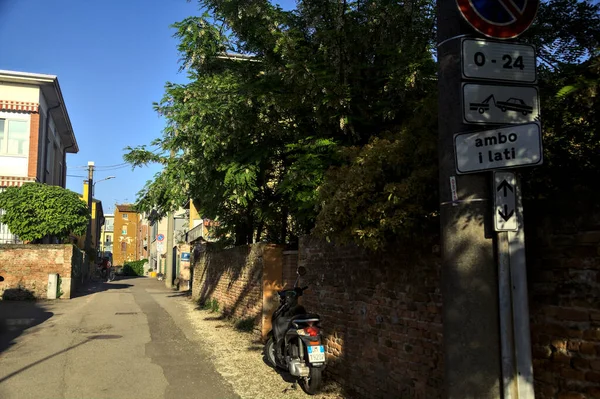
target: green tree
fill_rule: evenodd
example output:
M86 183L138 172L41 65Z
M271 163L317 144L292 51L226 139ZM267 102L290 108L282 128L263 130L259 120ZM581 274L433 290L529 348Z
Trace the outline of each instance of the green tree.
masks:
M437 230L437 135L434 1L430 0L388 1L299 1L295 10L285 11L266 0L203 0L199 4L207 13L175 24L181 58L181 70L187 72L189 84L166 84L164 98L154 106L167 123L162 136L151 143L158 150L150 151L147 147L129 148L125 159L136 167L156 161L165 167L140 193L137 204L143 211L155 208L160 216L192 199L204 216L220 221L220 233L240 244L263 240L288 244L301 234L312 232L336 241L352 241L372 249L383 249L390 241L411 240L434 235ZM571 172L595 176L598 158L595 152L597 122L588 88L597 87L579 78L590 71L584 63L597 56L600 22L597 5L579 0L552 0L541 3L539 19L523 38L537 45L540 56L539 76L542 98L546 166L525 173L532 187L551 180L555 165L572 165ZM556 93L568 85L577 88L572 95L556 97Z
M12 233L16 234L22 241L40 242L45 237L55 237L61 240L67 239L70 234L81 235L85 233L90 216L88 208L85 202L81 200L78 194L64 188L37 183L27 183L20 187L10 187L0 194L0 207L5 213L0 216L0 222L6 224Z
M203 214L220 221L223 232L235 236L238 244L264 239L275 242L288 242L313 228L320 208L319 189L329 167L346 162L344 147L365 145L374 137L396 130L413 114L425 85L431 87L434 68L431 52L433 34L432 1L413 1L409 7L394 3L356 2L341 3L301 2L294 12L285 12L267 1L247 2L208 1L200 3L210 14L189 18L175 25L183 67L188 73L190 83L183 85L167 84L165 97L155 108L168 121L163 137L152 143L160 147L158 155L143 148L129 148L125 159L136 166L159 161L165 169L139 193L138 206L148 208L157 207L162 214L184 202L186 195L198 203ZM227 56L226 53L240 53L246 56ZM174 150L175 157L165 155Z
M600 181L600 81L600 57L596 56L582 63L562 65L560 69L555 71L544 70L542 74L540 88L542 92L542 116L544 139L544 167L524 171L529 187L527 194L530 199L551 199L558 204L568 199L585 199L593 203L600 203L600 193L592 182ZM556 213L571 210L563 206L557 206L552 212Z

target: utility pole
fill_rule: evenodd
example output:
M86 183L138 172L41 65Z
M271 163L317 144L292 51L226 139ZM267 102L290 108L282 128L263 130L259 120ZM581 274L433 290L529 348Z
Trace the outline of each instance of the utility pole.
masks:
M481 399L497 399L501 397L501 370L499 326L499 309L497 268L494 255L494 234L491 215L490 174L486 173L456 175L453 137L455 133L477 130L477 126L463 125L461 103L461 62L460 39L473 31L461 17L455 0L438 0L437 7L439 117L439 179L442 262L442 294L443 298L445 386L446 397L452 399L476 398Z
M166 263L165 284L167 288L173 288L174 274L173 254L174 232L174 211L169 211L167 219L167 225L166 248ZM172 158L175 156L175 151L171 149L170 158Z
M93 184L94 162L89 160L88 165L88 177L87 202L89 211L91 216L88 222L88 227L86 232L85 249L87 253L91 250L92 230L92 218L94 217L93 213L92 215L93 209L92 203L93 199L92 193L93 189Z

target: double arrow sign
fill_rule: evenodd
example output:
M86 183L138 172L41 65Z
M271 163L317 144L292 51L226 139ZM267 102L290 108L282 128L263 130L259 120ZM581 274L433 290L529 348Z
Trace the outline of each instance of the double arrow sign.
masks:
M516 179L514 174L509 172L494 172L494 190L495 194L494 213L495 231L516 231L518 226L517 224L516 209L516 198L515 191Z

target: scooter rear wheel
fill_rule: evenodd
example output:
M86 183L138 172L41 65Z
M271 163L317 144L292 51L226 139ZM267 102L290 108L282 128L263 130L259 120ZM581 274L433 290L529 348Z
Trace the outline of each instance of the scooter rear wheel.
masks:
M301 379L301 385L303 389L306 393L310 395L314 395L318 393L321 386L322 380L322 368L310 367L309 377Z

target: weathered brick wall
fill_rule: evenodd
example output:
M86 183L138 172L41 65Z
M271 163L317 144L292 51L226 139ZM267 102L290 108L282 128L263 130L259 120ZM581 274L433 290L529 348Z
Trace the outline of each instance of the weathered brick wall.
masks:
M284 251L283 254L283 270L282 268L283 279L282 283L284 287L292 288L297 276L296 272L298 264L298 251Z
M580 217L557 218L543 217L531 212L527 222L530 234L527 241L530 300L531 330L536 399L583 399L600 398L600 213L579 212Z
M0 282L0 298L6 290L13 293L15 289L20 289L30 293L35 298L47 298L48 274L53 273L58 273L62 280L61 287L63 294L61 298L66 299L70 298L72 289L77 283L72 280L72 276L81 278L83 259L83 254L71 244L61 245L44 244L36 245L26 244L28 245L0 245L0 274L5 278L5 282ZM75 274L71 271L75 269Z
M214 299L218 300L220 309L225 315L240 319L255 317L259 322L259 316L262 311L262 271L263 265L262 261L265 244L256 244L219 251L212 251L210 247L195 258L192 289L192 298L201 303Z
M376 256L351 246L339 247L305 236L300 243L298 264L308 268L308 274L301 281L310 285L301 301L309 312L316 312L321 315L328 353L328 372L345 387L349 394L364 398L441 398L443 382L441 304L439 259L429 255L426 260L416 261L400 254L389 253L384 256Z

